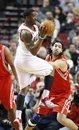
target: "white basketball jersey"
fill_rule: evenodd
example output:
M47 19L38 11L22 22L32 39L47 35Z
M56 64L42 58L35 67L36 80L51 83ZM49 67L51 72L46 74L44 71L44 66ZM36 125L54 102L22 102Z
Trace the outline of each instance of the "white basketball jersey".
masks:
M19 35L19 47L23 50L27 52L29 52L25 46L25 45L21 39L20 36L22 30L29 30L27 31L31 32L32 36L32 41L36 41L38 38L38 29L37 25L33 25L34 27L34 31L28 27L23 24L25 23L22 23L18 29Z

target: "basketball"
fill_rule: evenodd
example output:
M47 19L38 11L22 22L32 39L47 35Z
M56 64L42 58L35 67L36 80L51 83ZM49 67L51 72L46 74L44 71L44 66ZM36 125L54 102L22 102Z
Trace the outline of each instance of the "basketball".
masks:
M55 25L53 21L47 19L45 20L41 23L41 27L44 26L46 26L47 30L47 36L52 36L55 29Z

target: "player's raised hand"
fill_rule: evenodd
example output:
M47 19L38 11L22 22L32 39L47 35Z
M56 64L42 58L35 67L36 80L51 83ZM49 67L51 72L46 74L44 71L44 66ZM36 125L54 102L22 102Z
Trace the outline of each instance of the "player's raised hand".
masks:
M46 36L47 32L47 27L45 26L40 26L39 31L39 36L42 38L46 38L47 34Z

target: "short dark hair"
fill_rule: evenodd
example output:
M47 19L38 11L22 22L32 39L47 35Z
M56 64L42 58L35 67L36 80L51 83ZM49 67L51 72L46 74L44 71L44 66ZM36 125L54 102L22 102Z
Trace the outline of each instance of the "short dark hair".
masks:
M55 40L52 45L53 45L57 42L59 42L62 46L62 51L59 55L59 56L63 55L64 47L63 43L59 38Z
M35 10L31 8L30 8L26 10L25 10L23 14L24 19L26 16L31 16L32 14Z
M64 50L64 46L62 41L58 39L57 39L53 42L52 46L53 45L57 42L59 42L62 46L63 51Z

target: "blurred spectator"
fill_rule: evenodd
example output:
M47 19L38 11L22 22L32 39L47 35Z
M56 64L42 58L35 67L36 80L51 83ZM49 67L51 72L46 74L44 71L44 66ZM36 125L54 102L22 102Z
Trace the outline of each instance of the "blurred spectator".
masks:
M37 7L32 7L33 9L37 11L38 15L37 13L37 20L40 24L45 18L46 20L46 16L41 10L41 8Z
M60 6L63 10L63 12L67 13L71 12L69 13L72 13L73 8L79 5L78 2L79 4L78 0L65 0L61 1L63 0L59 0L60 2Z
M58 6L60 4L59 0L51 1L53 0L43 0L43 8L42 6L41 10L44 14L48 11L52 11L53 9L53 7Z
M73 59L74 66L78 65L77 64L77 59L79 55L76 50L76 48L74 44L71 44L69 49L71 56L72 61Z
M79 6L79 0L70 0L74 3L75 7Z
M24 129L26 125L33 112L33 108L35 105L37 100L34 95L34 91L32 87L30 86L29 90L25 97L24 106L23 110L22 111L23 127Z
M59 0L50 0L50 4L52 7L56 6L60 4Z
M70 1L66 2L67 8L68 6L68 11L66 12L70 13L68 12L72 13L73 9L75 6L75 4L71 1L73 0L68 0Z
M79 71L79 56L77 59L77 65L75 67L75 73Z
M65 32L69 33L74 27L74 15L72 13L68 13L66 19L65 23L62 25L61 32Z
M74 37L79 35L79 23L77 23L73 26L75 27L69 32L69 42L71 45L72 41L72 40Z
M75 75L75 84L78 85L79 85L79 71L77 71Z
M53 10L54 18L58 19L61 24L61 28L64 23L65 23L66 19L66 14L64 14L62 8L59 6L55 6Z
M76 48L77 53L79 54L79 34L78 36L74 36L72 40L72 44L74 44Z
M60 37L64 43L65 44L65 48L69 48L68 47L70 43L69 33L72 29L73 31L74 25L74 21L73 23L74 19L74 15L72 13L68 13L65 21L62 25L59 36L60 36Z
M44 87L44 81L39 81L41 82L37 83L36 87L36 91L34 95L36 98L40 98L41 95L39 94L43 94L41 92L43 91Z
M74 44L72 44L68 47L70 48L65 51L69 50L70 55L72 60L74 64L75 67L77 64L77 59L79 55L76 50L76 48Z
M33 109L31 108L35 105L36 101L35 97L34 96L34 91L32 87L30 87L28 92L25 97L24 107L26 107L28 109Z
M58 19L56 18L54 18L53 13L51 11L47 11L46 13L47 19L54 21L55 25L55 29L53 34L51 38L51 42L52 44L57 37L60 30L60 23Z
M78 7L73 8L73 10L72 11L75 17L74 21L75 23L79 23L79 4Z
M51 5L50 4L50 0L43 0L43 8L42 6L41 10L44 14L48 11L51 11L52 9Z
M67 49L64 51L64 55L69 55L70 56L72 61L73 61L73 66L70 70L70 72L74 77L75 73L75 68L77 65L77 59L79 55L76 50L76 48L74 44L71 44L69 47L69 49Z

